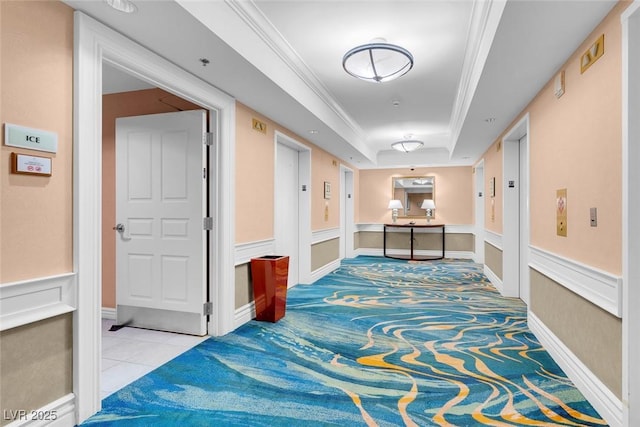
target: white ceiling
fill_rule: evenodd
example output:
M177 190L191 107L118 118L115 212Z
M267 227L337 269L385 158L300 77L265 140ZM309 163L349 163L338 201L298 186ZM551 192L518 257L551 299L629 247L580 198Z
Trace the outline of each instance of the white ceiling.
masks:
M68 0L69 4L133 39L323 148L360 168L472 164L526 105L616 3L612 0L498 1L338 0L172 1L134 1L139 10L134 15L113 11L102 1ZM342 70L342 57L350 48L379 37L408 49L416 59L413 70L396 80L381 84L359 81ZM425 147L411 153L400 153L391 149L390 144L409 134L425 142ZM199 58L208 58L211 64L203 67ZM110 78L119 73L113 69L105 72ZM496 118L492 123L485 122L488 117Z

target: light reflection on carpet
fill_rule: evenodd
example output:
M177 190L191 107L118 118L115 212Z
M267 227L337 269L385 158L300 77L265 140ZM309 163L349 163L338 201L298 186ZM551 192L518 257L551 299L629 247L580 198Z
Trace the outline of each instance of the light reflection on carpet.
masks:
M525 305L519 300L501 297L484 276L479 265L468 261L408 262L371 257L344 260L340 268L312 285L299 285L289 291L286 317L276 324L252 321L227 336L208 340L104 400L102 411L88 420L86 425L227 425L266 426L285 425L471 426L482 425L501 426L606 425L527 329Z

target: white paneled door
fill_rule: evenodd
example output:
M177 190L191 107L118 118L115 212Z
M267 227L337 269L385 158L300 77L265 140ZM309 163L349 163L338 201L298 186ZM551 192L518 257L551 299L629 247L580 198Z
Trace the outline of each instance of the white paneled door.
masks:
M206 130L206 111L199 110L121 118L116 121L116 239L116 296L118 324L200 335L206 334L206 317L202 314L206 300L206 235L203 226L203 219L206 213L205 193L206 185L206 148L203 142Z

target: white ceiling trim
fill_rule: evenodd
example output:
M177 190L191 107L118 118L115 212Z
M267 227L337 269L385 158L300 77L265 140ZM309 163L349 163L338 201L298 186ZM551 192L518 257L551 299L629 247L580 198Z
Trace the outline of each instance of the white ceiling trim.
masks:
M450 122L451 138L449 142L449 152L452 156L463 126L486 62L506 4L506 0L478 0L474 1L463 65L462 73Z
M375 163L376 153L366 143L366 136L362 130L342 109L323 86L313 83L317 78L309 71L302 70L307 67L282 38L253 2L241 2L234 0L226 0L222 2L195 2L187 0L175 0L182 7L286 92L316 118L332 130L347 143L370 161Z
M230 7L295 74L352 129L357 134L364 136L364 131L344 110L331 94L326 87L282 35L273 25L253 1L225 0Z

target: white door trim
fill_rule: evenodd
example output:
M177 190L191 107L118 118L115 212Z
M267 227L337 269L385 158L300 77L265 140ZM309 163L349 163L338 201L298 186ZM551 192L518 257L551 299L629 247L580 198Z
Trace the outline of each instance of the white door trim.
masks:
M354 224L354 197L353 170L342 164L340 166L340 238L342 239L339 250L339 259L354 257L354 245L353 241L355 225Z
M306 284L311 283L311 190L311 151L309 147L290 137L276 130L274 137L274 165L277 165L277 144L282 144L298 152L298 168L299 172L298 181L299 186L307 189L299 192L298 201L298 211L300 216L298 222L299 230L298 234L299 238L298 253L298 271L299 283ZM274 206L278 201L274 199ZM274 174L274 186L275 184L275 172Z
M520 226L525 228L523 235L529 236L529 226L527 214L525 224L520 224L520 191L527 191L529 186L519 182L519 170L520 158L519 154L520 140L524 135L529 135L529 113L527 113L504 135L502 144L503 158L503 182L501 183L503 191L503 275L502 279L504 286L502 295L510 297L521 297L520 292L520 273L521 269L528 269L528 239L527 242L521 242L520 235ZM529 154L527 150L525 162L530 165ZM526 205L528 206L529 194L524 195L527 201ZM514 187L510 187L510 181L514 181ZM528 273L522 276L528 278ZM524 250L520 253L523 247L527 248Z
M640 300L640 265L637 261L640 257L640 244L637 238L640 234L640 172L637 167L637 162L640 157L640 125L637 120L630 120L629 117L637 117L640 113L640 80L634 76L638 76L640 71L640 1L635 0L621 16L622 26L622 237L622 270L623 274L622 321L622 396L624 415L623 426L640 425L640 368L636 362L640 357L640 313L635 306L636 301Z
M485 259L484 255L485 233L485 207L486 193L484 187L484 159L483 159L475 165L474 193L475 205L475 225L474 229L475 237L475 246L474 261L480 264L484 264ZM482 192L482 197L478 196Z
M234 212L235 204L233 179L235 175L235 100L152 52L80 12L75 12L74 51L74 270L78 278L78 307L74 314L73 340L73 389L76 397L77 422L80 423L101 409L100 389L101 327L101 225L102 123L102 62L106 62L156 86L210 110L210 120L218 128L215 185L210 194L215 226L211 240L212 266L209 289L215 308L208 325L210 335L221 335L234 329L235 286L234 253L235 233Z

